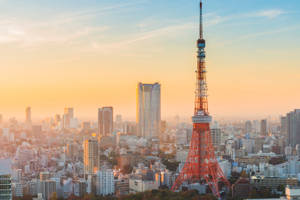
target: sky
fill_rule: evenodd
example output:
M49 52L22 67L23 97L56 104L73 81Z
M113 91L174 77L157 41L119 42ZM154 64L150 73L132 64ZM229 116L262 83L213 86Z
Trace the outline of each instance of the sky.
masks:
M28 0L24 1L0 0L0 111L6 119L14 116L18 119L24 119L26 106L32 106L32 119L38 119L63 113L63 107L74 107L76 116L82 119L97 119L97 107L114 106L114 114L122 114L124 118L134 120L136 112L136 87L138 82L149 83L160 82L162 86L162 118L167 119L178 115L184 119L193 115L196 60L196 41L198 36L199 0L39 0ZM217 119L258 119L268 116L278 116L296 108L300 108L300 0L204 0L204 36L207 42L207 74L209 94L209 110L211 115Z

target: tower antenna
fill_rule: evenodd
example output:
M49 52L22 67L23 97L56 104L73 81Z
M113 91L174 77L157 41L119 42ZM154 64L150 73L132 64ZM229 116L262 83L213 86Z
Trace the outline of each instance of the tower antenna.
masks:
M202 6L202 0L200 0L200 22L199 20L200 25L200 29L199 34L201 35L199 35L201 40L202 38L203 40L203 21Z

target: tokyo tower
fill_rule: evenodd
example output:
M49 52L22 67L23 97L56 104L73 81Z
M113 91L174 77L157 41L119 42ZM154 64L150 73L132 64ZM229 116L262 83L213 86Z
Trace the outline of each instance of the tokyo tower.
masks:
M195 96L195 101L194 116L192 117L193 125L193 132L190 144L189 152L185 164L171 189L174 191L179 190L182 183L189 184L194 183L207 184L210 188L212 192L216 197L220 198L219 182L223 182L229 187L230 185L218 163L215 155L210 132L210 123L212 119L208 112L207 88L205 60L205 41L203 37L203 31L202 0L200 2L200 29L199 38L197 42L198 53L197 56L197 78Z

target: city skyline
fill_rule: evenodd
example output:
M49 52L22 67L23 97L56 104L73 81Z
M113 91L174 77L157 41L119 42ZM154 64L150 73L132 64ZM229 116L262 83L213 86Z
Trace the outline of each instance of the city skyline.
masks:
M230 0L226 1L216 0L169 1L155 0L80 0L76 1L60 0L38 0L16 1L0 0L0 44L2 73L0 83L0 199L17 200L97 199L101 200L196 199L214 200L261 199L300 199L300 93L300 82L297 53L299 49L300 13L297 9L300 3L293 0L284 3L278 0L269 1L255 0Z
M190 102L194 101L193 92L196 84L193 79L196 54L194 40L197 34L197 7L196 0L187 3L183 1L170 2L150 1L95 1L70 3L66 1L44 1L40 4L33 1L19 2L4 1L0 1L2 9L0 19L0 48L3 58L1 65L5 75L0 78L2 96L0 110L6 120L10 117L24 118L24 108L28 106L32 107L32 119L35 120L61 113L64 106L74 107L79 118L97 119L97 107L113 106L116 114L122 114L124 118L134 120L136 103L135 89L138 82L160 82L162 86L162 120L178 115L188 119L192 116L193 108ZM282 1L265 2L245 0L242 5L236 0L226 1L207 1L206 24L206 31L208 58L209 108L211 115L217 119L228 118L254 119L269 116L278 116L300 106L299 81L299 71L297 57L299 40L297 36L300 30L298 8L300 3L294 0L285 5Z

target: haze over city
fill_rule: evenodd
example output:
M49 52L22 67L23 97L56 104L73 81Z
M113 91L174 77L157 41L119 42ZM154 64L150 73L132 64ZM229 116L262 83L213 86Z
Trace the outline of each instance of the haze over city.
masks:
M22 1L0 0L0 46L1 58L0 93L0 200L196 200L266 200L291 200L300 199L300 70L299 66L300 26L300 2L295 0L284 1L274 0L190 0L79 0L75 1L59 0L30 0Z
M195 87L194 72L196 64L195 38L197 37L198 9L196 0L188 1L133 0L129 1L106 0L96 1L16 1L0 0L0 36L1 66L0 89L1 93L0 110L5 118L14 117L24 119L24 109L28 106L32 107L32 118L36 120L61 112L65 106L75 107L77 116L84 119L96 119L98 106L113 106L116 112L129 119L135 119L136 107L136 87L138 82L160 82L162 86L162 118L170 118L178 115L182 118L189 118L193 113L194 92ZM218 119L253 119L258 117L277 116L300 105L300 73L298 56L300 40L299 0L282 1L238 0L223 1L219 0L211 1L206 0L207 10L204 15L206 19L204 23L206 28L205 36L207 40L207 55L209 99L209 109L211 114Z

